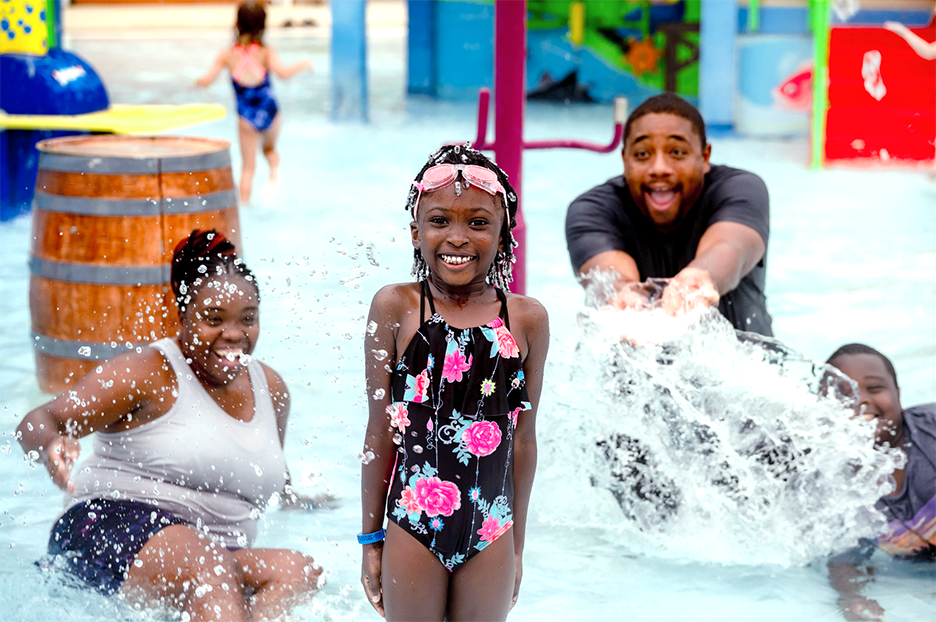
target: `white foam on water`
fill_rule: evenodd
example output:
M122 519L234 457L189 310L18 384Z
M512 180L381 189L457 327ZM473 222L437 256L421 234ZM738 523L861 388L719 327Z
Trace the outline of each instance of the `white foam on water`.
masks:
M553 498L576 500L545 520L559 524L600 528L638 553L697 561L750 564L798 565L857 544L858 537L873 537L886 523L873 506L877 498L893 489L890 476L899 452L874 449L874 424L855 417L855 403L836 388L848 380L829 367L806 359L774 340L736 331L713 309L673 318L657 308L643 311L583 307L578 319L578 340L564 378L554 378L556 404L542 420L540 436L546 457L541 473Z

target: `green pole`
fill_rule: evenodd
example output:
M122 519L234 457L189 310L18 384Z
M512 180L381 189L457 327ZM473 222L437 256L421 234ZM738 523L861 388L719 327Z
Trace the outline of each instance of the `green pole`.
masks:
M826 120L829 106L828 101L828 60L830 27L829 20L829 0L810 0L810 26L813 32L814 45L813 96L812 125L812 152L811 169L816 170L821 169L824 163L824 156L826 125Z
M55 0L46 0L46 15L47 37L47 46L49 50L57 46L55 32Z
M749 0L748 5L748 32L757 32L759 28L759 0Z

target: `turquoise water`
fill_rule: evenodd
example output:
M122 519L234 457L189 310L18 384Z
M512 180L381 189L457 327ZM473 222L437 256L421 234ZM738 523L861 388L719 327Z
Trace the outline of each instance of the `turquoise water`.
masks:
M330 491L342 501L338 509L312 512L269 510L257 545L298 548L315 556L327 570L328 584L312 606L294 613L294 620L376 620L359 587L359 548L352 538L359 528L358 458L366 417L361 348L365 317L372 294L384 283L407 280L411 256L404 200L410 178L439 143L474 137L475 107L405 96L405 41L394 31L375 33L370 42L371 124L336 124L329 121L328 39L313 30L273 33L270 39L286 62L311 56L318 72L276 85L284 113L282 180L277 200L241 207L245 257L262 281L263 334L256 354L284 374L294 396L286 450L295 481L307 493ZM936 181L915 170L807 170L807 142L718 138L713 141L713 161L748 168L765 178L773 200L767 293L777 338L806 357L821 360L846 341L864 341L890 354L898 371L904 406L936 400ZM556 465L543 461L534 496L522 594L511 620L628 619L641 620L837 620L836 596L827 584L823 564L792 563L780 544L746 547L734 556L714 554L732 543L690 524L676 538L686 545L683 556L661 541L658 552L611 524L575 525L561 519L574 498L556 486ZM137 618L103 598L62 588L35 568L62 497L44 474L29 470L11 433L22 414L48 398L35 385L27 300L30 220L26 216L0 226L0 400L0 620ZM559 441L553 432L564 417L582 414L569 409L570 364L580 337L577 320L583 298L566 259L563 229L565 207L579 192L621 171L619 156L556 150L525 155L524 204L528 227L528 290L549 309L553 338L539 425L544 457ZM117 40L85 35L65 43L99 70L115 103L233 102L229 86L221 80L205 92L188 89L227 40L224 32L197 33L197 38L180 33L130 33ZM931 621L936 613L936 576L932 565L901 564L877 557L877 579L864 592L884 605L889 620ZM527 108L527 139L571 137L603 142L611 136L611 107L532 105ZM231 117L180 133L230 139L237 174L236 118ZM260 165L254 191L259 196L265 169ZM791 549L801 536L791 533Z

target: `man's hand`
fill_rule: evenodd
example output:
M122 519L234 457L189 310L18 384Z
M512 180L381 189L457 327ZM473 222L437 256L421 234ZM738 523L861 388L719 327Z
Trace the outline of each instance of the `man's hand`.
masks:
M648 307L648 299L642 291L642 283L626 283L612 296L609 302L611 306L617 309L642 309Z
M714 306L718 304L719 297L713 281L708 272L697 268L686 267L671 280L664 290L662 298L662 307L666 313L674 317L685 314L699 307Z

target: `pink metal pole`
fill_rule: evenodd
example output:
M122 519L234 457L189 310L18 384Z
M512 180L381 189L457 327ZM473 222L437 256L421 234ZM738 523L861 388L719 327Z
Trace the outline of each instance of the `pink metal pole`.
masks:
M525 98L526 20L527 0L495 0L495 69L494 73L495 119L495 160L508 176L517 194L518 203L517 226L514 230L514 235L519 245L516 250L516 262L513 269L514 279L511 290L522 295L526 291L525 224L522 213L522 200L520 195L522 186L522 163Z

